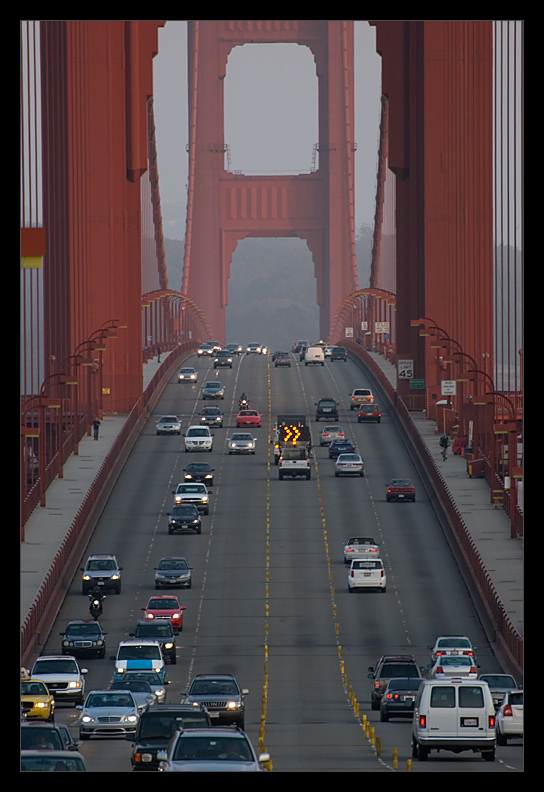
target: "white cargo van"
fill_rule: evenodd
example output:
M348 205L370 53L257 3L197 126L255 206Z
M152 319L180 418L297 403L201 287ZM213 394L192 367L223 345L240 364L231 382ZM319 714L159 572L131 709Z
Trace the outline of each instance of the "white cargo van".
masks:
M457 753L465 751L481 752L483 758L487 761L495 761L495 710L491 693L487 683L479 680L470 680L452 677L444 680L425 680L420 687L415 704L412 732L412 756L422 761L426 761L431 750L445 750Z
M325 360L324 348L319 346L312 346L307 349L305 353L304 360L305 365L312 364L319 364L324 366Z

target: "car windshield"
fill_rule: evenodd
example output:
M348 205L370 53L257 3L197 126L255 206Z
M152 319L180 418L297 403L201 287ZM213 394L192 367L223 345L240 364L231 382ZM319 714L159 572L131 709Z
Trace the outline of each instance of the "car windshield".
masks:
M147 607L148 610L172 610L177 609L180 607L177 599L173 598L166 598L162 599L151 599L148 604Z
M70 624L67 629L66 632L73 636L83 636L100 635L100 629L99 625L94 622L93 623L77 624Z
M201 428L200 426L195 428L190 428L187 432L187 437L210 437L208 429L205 427Z
M390 484L390 486L397 487L411 487L411 481L406 479L402 480L392 480Z
M453 648L470 649L471 645L468 639L462 638L445 638L438 641L438 648Z
M185 517L194 517L198 516L198 512L197 507L191 504L183 505L174 506L171 512L172 516Z
M206 491L204 484L184 484L179 486L178 487L178 494L202 493Z
M163 559L160 563L158 568L161 570L174 570L187 569L188 567L187 561L184 559Z
M223 386L219 383L216 383L212 382L210 383L206 383L205 388L209 390L214 390L219 389Z
M194 369L190 368L184 368L180 370L180 374L185 374L189 375L193 373L194 373Z
M139 624L137 630L137 637L149 638L154 637L172 637L172 627L169 619L160 619L155 621L151 624Z
M134 701L131 695L121 692L105 693L91 693L87 699L85 706L87 708L118 708L134 708Z
M381 676L388 678L393 677L413 677L411 678L419 677L419 673L417 667L414 665L406 663L402 664L398 663L384 663L383 667L381 671Z
M100 560L92 559L88 561L86 569L92 571L112 570L116 568L115 560L111 559L104 559Z
M360 457L358 455L354 454L344 453L339 456L339 461L342 462L356 462L360 461Z
M162 687L163 684L157 672L150 672L141 671L139 672L129 672L125 673L124 677L124 681L137 680L142 680L148 681L151 686L158 686Z
M348 540L347 545L374 545L376 544L374 539L370 537L353 537Z
M161 423L171 423L178 422L178 418L175 416L164 416L159 419L160 424Z
M320 407L334 407L336 403L335 402L334 400L321 400L319 404Z
M82 757L76 756L57 755L53 752L48 752L37 756L31 756L23 755L21 761L21 771L28 771L32 772L41 771L65 771L70 772L87 771Z
M190 473L197 472L203 472L205 473L210 472L211 469L208 463L192 463L187 466L186 472Z
M517 686L515 681L513 677L509 675L489 675L480 675L479 679L488 683L488 685L493 687L510 688L515 689Z
M206 695L210 694L219 695L239 695L239 691L234 681L228 680L200 680L194 680L190 688L189 695Z
M32 671L32 675L39 676L43 674L78 674L79 670L77 664L72 660L62 659L42 660L38 659L35 664Z
M381 560L375 560L353 561L353 569L381 569L382 565Z
M59 732L54 728L48 728L32 724L21 727L21 750L37 750L45 748L49 750L63 750L64 746Z
M152 693L151 688L148 682L143 680L119 680L114 682L110 685L110 689L115 690L129 690L132 692L143 692Z
M239 761L255 761L244 735L220 736L208 736L182 735L177 741L173 756L173 761L226 761L230 760Z
M21 681L21 695L46 696L48 695L48 690L45 684L41 682L35 681L29 680L31 681Z
M253 438L251 434L245 434L240 433L236 434L233 434L231 438L232 441L251 441Z
M160 649L158 645L147 644L141 645L135 645L121 646L118 651L117 660L144 659L161 659Z
M391 680L388 684L388 690L417 690L422 682L418 679L415 682L413 678L400 678Z
M202 415L208 416L215 415L219 415L220 411L218 407L207 407L202 410Z
M147 711L140 721L139 739L168 739L179 729L183 727L188 728L193 728L199 726L206 726L208 723L207 713L195 711L194 713L189 712L181 714L170 714L164 713Z

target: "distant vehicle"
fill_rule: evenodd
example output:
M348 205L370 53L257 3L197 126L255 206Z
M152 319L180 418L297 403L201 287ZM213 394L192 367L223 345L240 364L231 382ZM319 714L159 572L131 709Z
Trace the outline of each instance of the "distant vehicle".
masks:
M198 381L198 377L197 373L195 369L191 367L184 367L179 370L178 376L178 382L188 382L195 383Z
M311 477L311 461L309 452L307 447L298 446L287 446L282 449L278 465L278 475L280 481L287 477L303 477L310 481Z
M83 573L82 580L82 594L88 594L96 585L105 590L113 590L116 594L120 594L121 590L121 574L122 567L120 567L115 556L107 554L90 555L86 563L85 567L80 569Z
M189 427L184 435L185 439L185 452L196 451L206 451L211 452L213 449L213 437L208 426L202 426L194 425Z
M191 588L192 584L192 574L191 569L185 557L174 556L162 558L155 570L155 588L158 589L165 587L182 587Z
M55 701L54 697L49 691L45 682L38 679L21 679L20 683L21 707L22 712L27 719L48 720L54 722Z
M224 349L228 351L232 354L234 354L241 355L243 351L243 347L240 345L232 343L227 343Z
M348 590L350 594L356 589L360 588L365 589L371 588L380 590L382 593L386 593L386 575L383 562L380 558L373 558L369 559L352 560L348 576Z
M192 679L188 690L181 690L182 703L196 703L204 706L212 718L212 722L221 725L229 725L236 724L240 729L244 729L245 723L245 707L244 696L248 694L249 690L240 688L235 678L230 674L199 674Z
M135 733L138 717L138 708L132 693L128 690L96 690L89 693L82 708L79 724L79 739L88 739L93 736L127 736Z
M437 679L447 677L461 677L475 680L478 676L478 670L473 657L450 655L443 655L437 659L428 676Z
M380 722L387 722L392 717L406 717L411 719L413 716L415 701L421 682L418 678L401 677L389 680L380 701Z
M267 752L257 755L248 737L244 732L220 727L208 730L202 729L184 729L176 731L166 750L158 750L159 770L166 771L211 772L216 771L223 772L227 771L242 772L252 771L256 772L261 771L261 764L270 761L270 756Z
M113 658L115 662L114 669L114 679L124 679L126 674L130 672L155 672L160 678L162 684L164 684L165 670L165 662L160 643L151 639L135 639L120 641L116 657ZM153 682L148 678L150 683L153 689ZM127 676L126 678L139 678Z
M462 655L474 658L477 647L473 646L469 638L465 636L453 635L439 636L434 645L428 647L431 651L431 662L434 664L438 658L444 655Z
M362 405L360 404L373 403L374 397L371 390L367 388L355 388L350 395L350 410L357 409Z
M185 474L184 478L185 482L196 482L205 484L208 487L212 487L214 479L213 475L214 469L207 463L190 463L182 470Z
M345 438L339 438L330 442L328 454L329 459L336 459L340 454L355 453L355 447L352 441Z
M220 382L216 381L211 381L204 384L202 392L202 397L204 400L209 399L215 399L224 400L224 386Z
M239 428L246 426L253 426L258 428L261 427L261 423L262 415L255 410L249 409L240 410L236 417L236 427Z
M377 404L360 404L357 417L359 423L375 421L375 422L380 423L381 421L381 412Z
M274 360L274 366L277 367L282 366L291 367L291 358L289 353L283 352L278 352Z
M342 427L338 426L325 426L322 431L320 437L320 446L329 445L332 441L337 440L344 440L344 431Z
M309 455L311 452L311 438L310 429L307 422L306 416L301 414L279 414L276 419L272 443L274 447L274 461L277 466L280 456L284 448L289 447L305 447Z
M111 682L109 690L128 690L131 692L138 709L138 714L140 714L148 708L156 704L156 698L148 682L144 680L138 680L128 681L124 680L115 680Z
M496 708L500 706L504 698L506 692L511 690L522 689L521 685L516 683L514 677L508 674L479 674L478 678L483 681L487 682L490 688L494 703Z
M347 354L347 350L343 347L333 347L331 351L330 357L332 363L337 360L347 362L348 357Z
M316 403L316 416L315 420L319 421L323 418L338 421L338 407L336 401L332 398L322 398Z
M160 644L162 653L165 660L172 664L176 664L176 647L174 631L171 622L169 618L154 619L150 621L140 620L137 623L135 632L129 635L137 640L151 640L156 641Z
M227 367L232 369L233 360L232 355L228 350L218 350L216 354L214 361L214 369L217 369L219 367Z
M21 763L20 768L22 772L29 771L34 772L39 771L43 772L52 771L85 772L88 770L84 757L78 751L72 750L21 750Z
M391 479L387 486L386 499L387 503L394 500L410 500L414 503L416 498L415 489L410 479Z
M352 474L362 477L364 476L364 463L360 455L355 453L346 453L342 452L336 459L335 466L335 477Z
M246 453L254 455L256 450L256 438L254 438L252 434L245 432L234 432L228 440L228 454L239 454Z
M198 482L183 482L177 485L177 488L171 493L175 495L175 501L176 505L186 505L188 504L196 506L198 510L202 512L206 515L209 514L209 493L205 484Z
M45 683L50 693L54 696L56 704L67 701L77 705L83 701L85 688L85 681L84 677L89 671L85 668L80 668L74 656L41 656L36 659L31 672L31 679L38 679Z
M379 555L379 546L372 537L364 537L361 536L349 538L344 544L344 563L349 564L355 559L378 557Z
M58 633L63 637L61 651L62 655L71 655L77 657L95 656L99 658L104 658L106 649L105 633L98 621L94 621L72 620L67 626L64 632Z
M166 750L173 734L180 729L211 728L211 719L203 707L198 705L176 704L164 704L147 710L140 716L134 740L131 758L133 771L157 771L159 767L157 756L158 750Z
M262 345L256 342L250 342L247 347L246 351L247 353L262 354Z
M198 508L195 504L182 504L174 506L168 516L168 533L171 535L179 531L182 532L190 531L200 535L201 531L201 521Z
M223 414L218 406L205 406L199 414L201 425L212 426L216 426L219 428L223 428Z
M214 346L212 342L206 342L201 344L196 353L200 356L209 356L213 355L214 351Z
M378 711L383 693L389 681L395 678L411 678L421 680L421 672L416 662L415 658L411 655L384 655L377 662L375 667L368 667L368 678L372 680L371 685L371 708Z
M313 364L324 366L325 360L325 356L323 347L319 346L312 346L307 348L304 357L304 362L305 366Z
M167 416L161 416L157 422L156 427L156 435L171 434L181 435L181 421L177 416L169 415Z
M183 619L186 606L182 606L176 596L171 595L156 595L151 597L146 606L140 607L144 612L144 620L151 620L165 618L169 618L171 622L174 632L179 632L183 630Z

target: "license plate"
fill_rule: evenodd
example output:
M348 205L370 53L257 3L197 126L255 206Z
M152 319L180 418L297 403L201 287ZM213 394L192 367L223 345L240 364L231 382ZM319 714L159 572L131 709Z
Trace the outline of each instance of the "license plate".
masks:
M105 585L104 584L104 581L100 581L102 580L98 581L98 585L101 586Z
M400 493L398 495L399 498L403 498L404 496L404 494Z
M461 718L461 726L468 727L478 727L478 718L474 717L463 717L465 718Z
M210 716L210 718L217 718L219 717L219 713L218 712L214 712L208 711L208 713Z
M323 408L323 412L332 412L332 408Z

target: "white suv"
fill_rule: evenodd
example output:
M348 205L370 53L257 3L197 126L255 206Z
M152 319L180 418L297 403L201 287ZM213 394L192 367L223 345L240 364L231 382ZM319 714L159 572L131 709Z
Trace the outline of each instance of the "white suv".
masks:
M207 451L211 452L213 447L213 435L207 426L194 425L189 427L185 435L185 451L187 452L197 450Z

